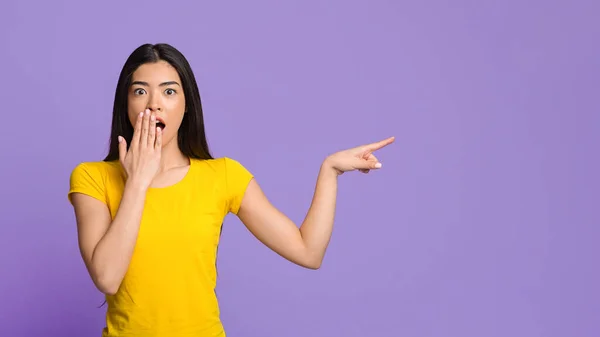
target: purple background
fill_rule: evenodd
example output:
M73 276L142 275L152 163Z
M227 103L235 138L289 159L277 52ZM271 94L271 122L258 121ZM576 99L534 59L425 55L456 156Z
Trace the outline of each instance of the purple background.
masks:
M215 155L236 158L254 172L272 202L293 219L300 223L309 205L319 164L330 152L396 135L396 144L379 152L384 169L366 176L356 173L340 177L339 211L331 245L321 270L314 272L294 266L262 246L233 215L226 219L219 256L219 295L227 336L299 336L579 337L600 335L599 198L600 85L599 6L592 1L364 1L114 2L4 2L1 11L2 172L0 254L0 329L2 336L78 337L99 335L104 323L103 299L89 279L79 255L73 212L66 198L70 171L81 161L99 160L105 155L114 90L120 68L131 51L141 43L170 42L189 58L197 76L205 109L210 144Z

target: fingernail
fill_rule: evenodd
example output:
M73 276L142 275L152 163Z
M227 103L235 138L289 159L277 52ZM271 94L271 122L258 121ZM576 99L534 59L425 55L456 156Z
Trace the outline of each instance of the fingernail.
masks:
M120 144L123 140L124 139L120 136L118 136L118 141Z
M376 163L375 166L375 168L381 168L382 166L382 164L380 163Z
M144 113L145 112L140 112L139 117L142 117Z

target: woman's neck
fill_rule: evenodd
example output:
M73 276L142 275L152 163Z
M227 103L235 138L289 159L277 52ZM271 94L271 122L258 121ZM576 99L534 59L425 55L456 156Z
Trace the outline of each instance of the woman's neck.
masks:
M160 171L164 172L174 168L188 166L190 163L190 159L186 156L183 153L178 147L176 140L174 140L162 148L161 156L161 160Z

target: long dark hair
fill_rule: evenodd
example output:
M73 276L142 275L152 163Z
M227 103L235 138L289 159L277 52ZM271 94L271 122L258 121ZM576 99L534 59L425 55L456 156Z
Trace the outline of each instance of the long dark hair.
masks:
M119 159L118 136L123 136L130 145L133 134L133 127L128 116L128 93L132 75L138 67L144 64L157 62L162 60L167 62L176 69L182 82L186 103L184 116L178 132L177 140L179 149L189 158L200 159L213 159L208 146L205 131L203 113L199 91L195 77L190 65L184 55L171 45L164 43L158 44L144 44L135 49L127 59L121 71L116 88L114 100L112 121L109 150L103 161L113 161Z

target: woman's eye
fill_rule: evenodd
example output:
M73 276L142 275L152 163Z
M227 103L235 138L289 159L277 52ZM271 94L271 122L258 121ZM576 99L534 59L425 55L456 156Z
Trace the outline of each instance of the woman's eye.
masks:
M139 95L144 93L144 89L139 88L134 90L134 94Z
M167 89L165 92L168 94L166 95L171 95L175 94L175 90L173 89Z

